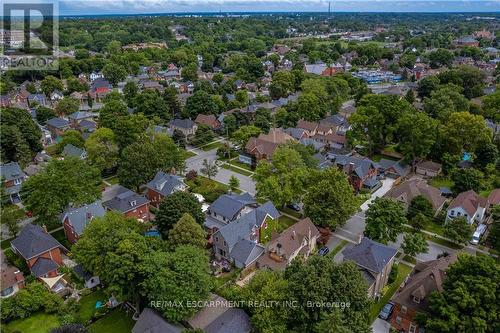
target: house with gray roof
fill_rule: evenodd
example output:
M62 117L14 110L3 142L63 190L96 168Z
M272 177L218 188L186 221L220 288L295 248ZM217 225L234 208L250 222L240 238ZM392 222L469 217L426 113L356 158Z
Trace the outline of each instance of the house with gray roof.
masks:
M132 329L132 333L180 333L184 331L184 327L178 326L180 325L175 325L165 320L156 310L149 308L145 308L141 313L133 328Z
M171 174L167 174L162 171L158 171L155 176L151 181L146 184L147 191L146 196L155 207L158 207L161 201L167 196L177 191L184 191L187 189L187 185L184 182L183 178L179 176Z
M27 176L21 169L17 162L10 162L4 164L0 166L0 174L6 194L9 195L11 203L20 203L21 199L19 194L23 183Z
M264 253L265 249L260 243L269 240L264 237L270 237L270 233L266 233L265 230L272 225L272 221L276 220L281 216L279 212L270 201L260 206L251 210L237 219L222 227L213 234L212 238L215 257L219 260L224 259L235 264L236 267L241 268L247 267L253 263Z
M71 144L67 144L64 148L62 154L65 157L75 157L83 160L87 158L87 153L85 149L77 147Z
M377 164L379 172L383 173L386 176L396 179L404 178L410 173L411 167L403 161L398 161L390 160L382 158Z
M169 127L172 132L176 130L178 130L182 132L186 137L194 135L196 132L198 127L196 123L190 119L174 119L169 123Z
M349 248L347 248L342 252L343 260L349 260L354 262L358 267L369 287L368 290L368 295L373 298L377 298L382 295L381 291L387 284L397 250L388 246L376 242L366 237L364 237L359 244Z
M254 197L245 192L241 194L226 194L222 195L208 207L206 220L204 225L208 230L218 229L235 220L250 211L258 205Z
M11 247L13 252L21 256L26 262L28 267L34 276L38 278L43 277L55 277L59 275L58 268L63 264L62 259L61 251L67 251L53 236L48 233L45 227L40 227L39 225L27 224L21 231L17 237L11 242Z
M214 304L214 306L207 306L202 309L191 318L188 321L189 326L194 329L199 329L206 333L248 333L252 331L252 328L249 317L244 310L232 307L227 300L216 294L211 294L210 300L206 304Z
M335 155L333 162L348 175L349 182L357 192L363 188L373 191L380 187L381 183L378 177L378 167L376 163L367 158L358 157L346 155Z
M54 138L61 136L64 132L70 128L70 123L67 119L59 118L55 117L57 118L52 118L48 120L47 119L46 126L47 130L51 133Z
M80 238L83 233L85 227L91 222L93 218L97 217L101 217L105 215L105 210L100 199L90 204L86 204L80 207L67 209L61 216L61 220L63 225L66 237L73 245Z
M102 200L104 200L102 204L106 210L119 212L127 217L135 218L142 222L146 222L150 220L149 207L150 201L144 196L139 194L120 185L116 183L116 185L111 186L104 191Z

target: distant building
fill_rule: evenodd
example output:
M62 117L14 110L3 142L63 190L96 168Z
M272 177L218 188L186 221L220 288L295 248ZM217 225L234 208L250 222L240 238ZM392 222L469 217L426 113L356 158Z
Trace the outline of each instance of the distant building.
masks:
M15 204L21 202L20 193L21 187L23 183L27 177L25 173L21 169L17 162L10 162L0 166L0 175L7 195L9 195L11 203Z
M97 217L101 217L105 215L105 210L100 200L90 204L86 204L80 207L76 208L70 208L63 212L61 219L66 237L70 243L74 244L81 236L86 226L91 222L93 218Z

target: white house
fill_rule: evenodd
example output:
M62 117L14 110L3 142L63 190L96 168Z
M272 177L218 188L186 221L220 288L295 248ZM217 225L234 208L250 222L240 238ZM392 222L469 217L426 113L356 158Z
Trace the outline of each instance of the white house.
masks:
M92 72L89 76L90 80L93 81L97 79L104 78L103 74L100 72Z
M470 225L475 222L481 223L484 217L486 209L487 203L487 199L480 196L473 190L470 190L465 192L460 193L450 204L447 211L447 215L446 219L447 221L454 218L461 217L465 217Z

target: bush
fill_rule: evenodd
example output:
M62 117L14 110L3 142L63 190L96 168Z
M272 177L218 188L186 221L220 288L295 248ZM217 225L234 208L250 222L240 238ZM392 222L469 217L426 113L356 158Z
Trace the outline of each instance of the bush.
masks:
M190 170L186 175L186 180L191 181L191 180L195 180L198 176L197 171L195 170Z
M396 281L398 273L398 267L395 263L392 267L391 271L389 275L388 282L390 284Z

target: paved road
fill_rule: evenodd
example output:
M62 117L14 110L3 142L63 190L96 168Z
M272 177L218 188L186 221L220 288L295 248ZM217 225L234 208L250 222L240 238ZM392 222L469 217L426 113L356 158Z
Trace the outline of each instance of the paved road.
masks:
M221 167L215 177L213 177L215 180L225 184L229 184L230 177L234 175L240 182L240 189L249 193L255 195L256 191L255 187L255 183L253 179L247 176L241 174ZM196 148L191 148L187 150L194 152L198 155L190 157L186 161L186 171L195 170L199 173L201 168L203 167L204 158L211 162L217 160L216 149L206 151Z
M428 253L421 253L416 255L416 259L419 261L428 261L436 259L438 255L442 254L444 252L451 254L457 252L457 250L449 248L439 244L427 240L428 246L429 244L429 249ZM388 245L396 248L400 249L403 242L403 238L404 238L403 234L399 234L396 242L389 242Z

